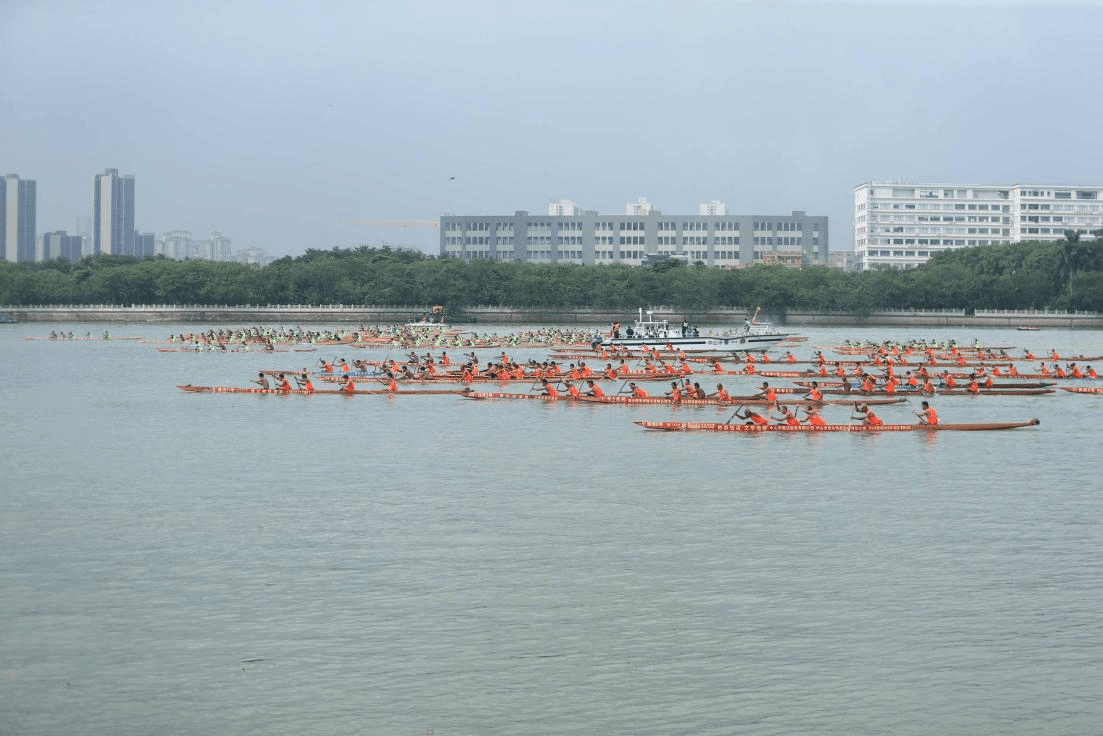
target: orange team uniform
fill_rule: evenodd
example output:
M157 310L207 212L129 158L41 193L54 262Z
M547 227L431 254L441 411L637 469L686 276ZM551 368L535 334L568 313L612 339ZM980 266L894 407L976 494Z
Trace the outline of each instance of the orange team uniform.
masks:
M311 380L308 377L303 385L302 389L308 393L315 393L315 388Z
M723 373L724 369L720 361L716 360L713 364L713 369L714 373Z
M595 384L592 387L592 395L595 397L604 397L605 395L603 389L599 385Z
M355 382L350 378L343 384L342 389L343 391L350 394L355 393Z
M553 385L547 384L545 388L546 395L550 397L559 397L559 392Z
M751 412L749 419L756 425L762 426L768 424L768 420L765 416L760 414L756 412Z
M927 415L927 424L935 425L939 423L938 415L936 410L929 407Z
M716 394L716 399L723 401L730 401L730 395L728 391L723 388L719 388Z
M638 386L633 389L632 396L639 398L644 398L648 397L647 391L642 388Z
M568 394L573 397L580 397L580 392L576 384L571 384L568 388Z
M813 414L808 417L808 424L816 426L826 426L826 421L821 415L817 414Z
M790 426L799 426L800 422L796 416L790 414L785 418L785 423Z
M775 402L777 399L777 393L773 387L769 387L763 396L764 399L770 402Z
M865 420L867 424L876 426L883 425L883 420L872 411L867 411Z
M388 384L387 390L391 392L395 392L398 390L397 385L396 379L393 377L391 377Z

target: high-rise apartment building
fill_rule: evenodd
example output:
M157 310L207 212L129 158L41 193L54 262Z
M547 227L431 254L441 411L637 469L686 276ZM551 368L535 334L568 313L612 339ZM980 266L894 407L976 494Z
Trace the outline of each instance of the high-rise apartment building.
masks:
M937 252L960 247L998 245L1031 240L1060 240L1068 229L1087 236L1103 229L1103 186L1014 184L1010 185L913 184L898 182L868 182L854 188L854 244L855 268L859 270L888 267L907 268L921 265Z
M119 176L117 169L106 169L104 174L94 176L93 219L93 254L132 255L137 255L135 237L135 184L133 175Z
M5 260L13 262L30 262L35 260L36 248L36 182L32 180L21 180L17 174L9 174L0 180L0 252Z
M587 265L617 263L640 265L670 258L722 268L736 268L758 263L780 263L791 266L828 265L828 217L810 216L799 210L789 215L665 215L645 200L629 204L627 209L642 214L604 215L580 209L573 215L550 214L543 216L517 210L513 215L445 216L440 217L440 256L470 260L483 259L545 263L577 263Z
M56 231L42 235L42 247L41 260L52 260L63 257L71 262L79 261L82 256L82 239L80 235L70 235L65 231Z

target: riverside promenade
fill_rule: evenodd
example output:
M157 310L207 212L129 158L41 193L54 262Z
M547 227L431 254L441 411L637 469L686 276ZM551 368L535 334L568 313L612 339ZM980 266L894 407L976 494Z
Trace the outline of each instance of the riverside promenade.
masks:
M49 305L29 307L0 306L0 321L44 323L81 323L328 324L381 325L406 323L428 313L430 306L333 306L301 305L229 306L203 305ZM769 317L777 327L848 326L953 327L1103 329L1103 313L1036 310L976 310L973 314L961 310L883 310L861 317L844 313L788 311L783 318ZM475 330L479 324L507 325L512 324L603 328L615 320L627 325L637 316L637 312L587 308L563 309L542 309L478 306L461 309L452 324ZM650 307L655 316L679 325L684 320L694 325L714 327L738 327L753 314L754 309L742 307L722 308L704 311L683 311L667 306Z

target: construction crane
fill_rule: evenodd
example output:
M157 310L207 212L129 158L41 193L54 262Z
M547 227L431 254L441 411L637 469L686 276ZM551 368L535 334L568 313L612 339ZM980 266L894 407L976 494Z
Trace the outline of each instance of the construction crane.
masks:
M362 225L374 227L395 228L412 228L435 229L439 228L439 220L409 219L356 219L343 221L339 224L346 225Z

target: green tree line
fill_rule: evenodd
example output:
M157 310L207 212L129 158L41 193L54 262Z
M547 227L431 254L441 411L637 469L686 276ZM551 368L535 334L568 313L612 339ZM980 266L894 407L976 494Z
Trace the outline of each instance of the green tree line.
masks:
M197 260L145 259L114 256L86 257L73 264L63 259L41 263L0 263L0 304L13 306L101 304L124 305L147 304L265 305L269 304L352 305L443 305L449 315L461 314L466 306L485 305L525 308L588 307L633 310L640 306L663 304L698 311L722 306L757 305L780 315L787 310L831 311L863 316L880 309L1053 309L1103 311L1103 231L1086 240L1070 230L1061 241L962 248L939 253L920 268L849 272L818 266L797 269L765 264L730 271L667 260L655 266L543 264L438 258L410 250L361 246L347 249L309 250L299 258L285 257L263 267Z

